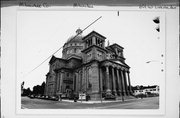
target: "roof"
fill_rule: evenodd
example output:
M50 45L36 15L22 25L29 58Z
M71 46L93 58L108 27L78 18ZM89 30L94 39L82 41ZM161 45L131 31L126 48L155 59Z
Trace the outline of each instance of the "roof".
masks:
M143 89L154 88L156 88L158 86L156 85L152 86L144 86Z
M113 44L108 46L107 45L106 49L111 50L113 51L115 46L116 47L117 47L121 49L125 49L124 48L116 43Z
M56 60L60 60L66 62L67 62L72 59L74 59L82 61L82 58L79 56L75 55L71 55L68 59L58 58L53 55L50 60L49 63L51 64Z
M137 86L133 87L133 90L138 90L151 89L158 87L158 85L148 86L144 86L140 85L142 86Z
M53 55L50 60L49 63L52 64L56 59L66 61L65 59L59 58L58 58Z
M130 67L125 63L121 61L117 60L116 61L112 61L121 65L123 65L127 67Z
M101 64L106 63L108 62L113 63L120 65L129 69L130 67L125 63L119 60L113 61L115 60L106 60L108 59L101 61Z
M50 63L54 62L56 59L56 58L53 54L49 62Z
M95 31L90 32L87 36L86 34L85 38L84 36L82 40L83 40L89 36L93 34L96 34L105 39L106 39L106 37L102 35Z
M74 54L70 55L67 59L68 60L73 59L82 60L82 57Z

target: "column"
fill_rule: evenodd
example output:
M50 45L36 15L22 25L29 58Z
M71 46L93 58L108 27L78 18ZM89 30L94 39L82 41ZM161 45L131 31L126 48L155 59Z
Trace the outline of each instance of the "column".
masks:
M100 75L99 79L100 78L99 80L100 86L99 92L100 90L100 97L102 101L102 93L103 89L102 76L102 68L100 66L99 70L100 69L99 73L100 72L99 76Z
M81 72L81 71L78 72L79 78L78 77L79 88L79 92L81 92L82 86L82 85Z
M106 92L109 93L111 92L110 88L109 77L109 66L106 66L106 85L107 87Z
M82 79L81 77L82 83L82 87L81 88L83 93L85 90L86 84L85 86L86 82L85 84L85 67L83 67L82 70Z
M86 79L87 84L86 82L87 89L87 93L89 93L90 88L89 87L89 72L90 68L88 66L87 71L87 77L86 75L87 79L86 77L87 81Z
M92 44L96 45L96 37L92 37Z
M58 88L57 87L58 78L58 74L56 72L54 78L55 79L54 83L55 81L54 90L54 94L55 96Z
M129 73L131 73L129 71L127 72L128 76L129 87L129 91L131 95L133 94L132 91L130 79Z
M75 90L75 82L76 76L77 75L73 74L73 85L72 89L73 87L73 93Z
M61 79L61 73L59 71L58 75L59 73L59 81L58 85L59 83L58 88L59 92L60 92L61 86L60 87Z
M83 77L83 72L82 74L83 71L84 70L80 71L79 75L80 79L79 77L80 81L80 90L78 90L82 93L83 88L82 84L83 80L82 81Z
M56 92L59 92L59 72L57 72L56 77L57 81L56 82Z
M86 70L85 77L85 81L87 82L85 82L86 94L88 90L88 68L86 66L85 72Z
M105 45L105 41L102 42L102 46L104 49Z
M124 71L120 70L121 75L121 79L122 83L121 82L122 87L122 91L124 96L126 96L125 85L123 72Z
M62 89L62 85L64 73L65 72L61 71L60 76L60 87L59 85L60 89L61 94L63 92Z
M56 95L57 89L57 74L55 72L53 75L54 82L55 84L54 83L54 88L53 95Z
M126 71L122 72L124 73L124 80L126 92L127 95L129 95L129 90L128 89L127 82Z
M47 90L48 92L48 77L46 75L46 81L45 88L44 95L47 95L48 94Z
M104 91L103 90L103 86L102 79L102 68L100 66L99 70L100 68L100 92Z
M112 73L113 85L113 92L115 96L117 95L116 90L116 86L114 73L114 68L112 68Z
M76 73L76 93L78 93L78 81L79 77L78 73Z
M122 85L120 81L119 72L119 71L120 70L116 69L117 78L118 84L118 90L120 97L122 94L121 93L121 89Z

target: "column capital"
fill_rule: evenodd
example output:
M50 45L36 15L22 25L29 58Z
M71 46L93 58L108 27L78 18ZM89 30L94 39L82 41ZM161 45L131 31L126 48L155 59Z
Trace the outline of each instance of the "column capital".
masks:
M108 64L103 65L106 67L107 67L111 66Z
M60 70L61 74L62 73L66 72L64 70Z
M120 70L123 71L126 69L124 67L120 67Z
M127 71L128 75L130 72L128 69Z
M120 66L117 66L116 69L119 70L121 69Z
M112 67L115 68L117 66L114 64L112 64Z

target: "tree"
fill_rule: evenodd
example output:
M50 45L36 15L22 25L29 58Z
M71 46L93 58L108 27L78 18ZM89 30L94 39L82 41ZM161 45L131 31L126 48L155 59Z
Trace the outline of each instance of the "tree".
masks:
M31 94L33 92L29 89L31 88L26 88L28 89L23 89L22 97L23 96L27 96Z
M44 82L40 85L42 86L38 85L34 86L33 89L33 94L38 95L43 95L44 94L45 86L45 82Z
M44 81L41 85L41 93L43 96L45 88L45 83Z
M21 84L21 89L25 88L24 87L24 80Z
M23 95L24 85L24 80L21 84L21 95Z

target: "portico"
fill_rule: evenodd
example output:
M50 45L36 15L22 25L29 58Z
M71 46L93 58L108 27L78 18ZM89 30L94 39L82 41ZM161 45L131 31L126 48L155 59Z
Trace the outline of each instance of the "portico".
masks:
M130 83L129 72L129 68L128 66L120 65L116 63L110 61L106 61L102 63L101 64L101 69L100 67L103 76L100 76L100 81L102 85L102 86L101 90L107 94L111 94L115 96L127 96L132 95L131 82Z

